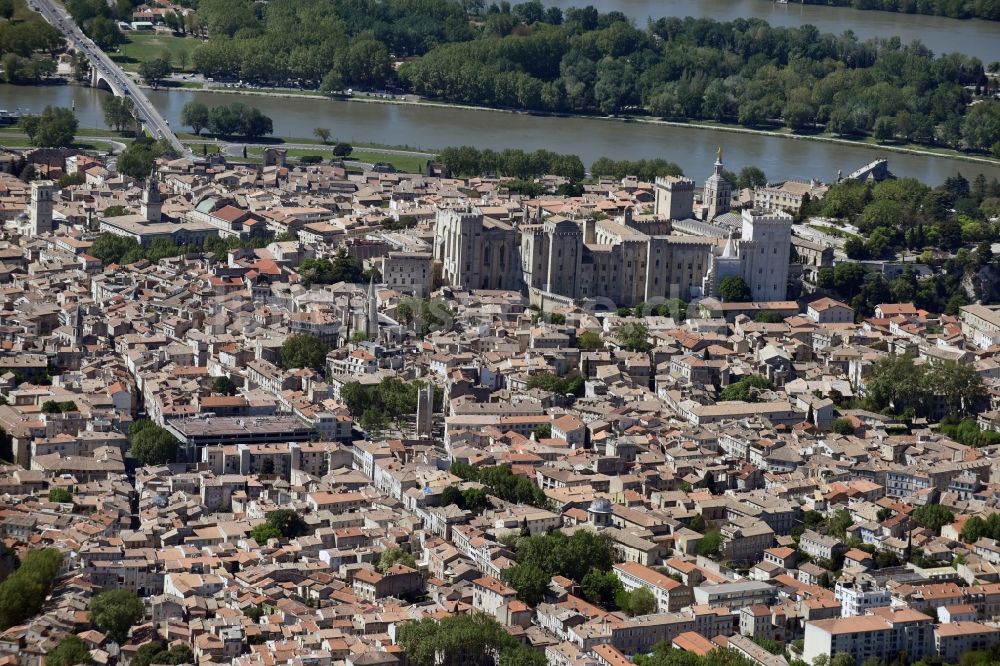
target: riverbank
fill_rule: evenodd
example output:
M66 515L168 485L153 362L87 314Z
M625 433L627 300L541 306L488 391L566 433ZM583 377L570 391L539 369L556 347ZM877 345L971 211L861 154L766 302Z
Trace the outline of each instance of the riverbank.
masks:
M796 134L786 129L778 130L756 129L721 123L671 121L638 116L601 116L572 113L554 113L495 108L422 99L389 99L355 96L327 96L282 90L270 91L259 89L239 89L210 87L204 88L200 92L280 98L340 101L401 106L426 107L559 118L571 118L627 124L637 124L718 131L804 141L814 141L861 148L875 152L879 151L927 157L933 157L953 159L1000 168L1000 159L943 148L929 148L914 144L879 144L870 138L853 139L821 134ZM438 150L448 146L422 146L414 151ZM189 93L193 89L159 88L163 91Z

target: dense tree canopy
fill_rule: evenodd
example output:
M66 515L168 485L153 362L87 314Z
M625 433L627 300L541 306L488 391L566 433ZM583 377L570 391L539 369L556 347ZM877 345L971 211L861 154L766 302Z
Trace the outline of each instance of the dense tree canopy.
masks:
M428 618L415 622L409 622L399 626L397 636L399 644L412 664L416 666L436 666L440 664L459 664L467 666L496 666L500 664L516 664L520 666L546 666L544 653L521 645L493 618L481 613L462 613L439 620Z
M64 488L53 488L49 490L48 497L49 501L59 503L72 503L73 497L72 493L68 490Z
M219 376L213 382L212 389L213 393L229 396L235 395L237 391L237 385L227 376Z
M723 300L727 302L748 302L752 300L751 290L744 279L738 276L729 276L722 279L719 285L719 293Z
M630 351L643 352L648 351L652 346L648 339L649 335L648 327L644 324L631 322L621 325L616 331L616 336L624 348Z
M119 97L111 95L105 97L102 103L103 112L105 123L110 127L119 132L132 129L136 126L135 115L135 105L131 97Z
M488 174L526 179L548 174L559 175L575 181L584 178L585 170L580 158L575 155L563 155L540 149L530 153L519 149L506 149L498 152L488 149L480 150L470 146L444 148L436 158L444 164L452 175L461 177Z
M170 432L149 420L143 419L133 423L129 429L130 453L144 465L159 465L177 461L179 451L179 442Z
M416 560L412 554L397 547L392 547L383 551L378 562L377 567L380 572L384 573L394 565L399 564L415 569L417 566Z
M807 133L824 128L841 135L876 134L879 140L947 145L981 152L993 150L1000 141L1000 103L969 105L973 89L989 92L992 85L979 60L955 54L936 56L920 44L904 45L898 37L860 41L852 34L822 34L811 24L793 28L773 27L758 18L729 21L666 17L637 28L621 12L600 13L591 7L547 11L540 2L495 5L484 14L474 4L444 0L359 0L349 3L333 0L276 0L261 6L245 0L200 0L196 18L212 38L193 53L193 65L202 75L256 82L292 82L336 94L353 86L374 89L395 83L415 93L456 102L534 110L612 114L641 113L672 119L705 119L755 127L783 125ZM72 0L90 7L97 0ZM998 5L997 0L980 0L978 4Z
M534 506L543 507L547 505L548 501L543 491L527 477L512 473L509 467L503 466L474 467L465 463L457 462L452 464L450 471L461 479L469 481L478 481L488 488L490 493L506 501L521 504L530 504Z
M211 110L203 103L195 101L189 101L182 107L181 116L181 120L182 124L191 127L195 134L200 136L202 130L209 126Z
M286 369L303 368L310 368L321 371L325 365L325 361L328 350L327 344L312 334L304 333L296 335L289 336L281 346L279 357L281 365Z
M149 177L156 163L156 159L164 154L166 146L163 141L155 141L147 136L139 136L118 156L117 170L122 174L136 180L142 180Z
M735 400L749 402L760 402L762 399L762 392L773 390L774 386L772 382L765 377L758 375L749 375L725 387L720 394L719 399L723 401Z
M977 413L981 408L986 395L981 377L971 365L951 361L918 365L911 356L887 356L874 363L865 380L866 401L872 409L899 414L921 416L929 414L933 407L933 396L942 397L950 415L958 417Z
M77 636L71 635L63 638L57 646L45 656L45 666L73 666L79 664L88 664L92 663L90 651L85 642Z
M138 648L130 662L130 666L150 666L154 664L175 665L192 663L195 657L187 645L177 644L168 647L164 641L151 641Z
M1000 3L995 0L979 0L975 2L964 2L957 0L803 0L805 4L814 4L844 7L866 10L875 10L913 14L923 14L956 18L979 18L996 21L1000 20Z
M503 570L502 579L517 590L519 598L529 604L536 605L540 600L552 576L559 575L580 582L592 571L605 572L610 571L614 558L610 540L606 535L599 535L587 530L579 530L568 536L558 531L547 534L525 537L518 540L516 551L517 565Z
M63 555L59 550L52 548L30 550L22 559L20 566L0 584L0 631L19 624L38 613L46 597L50 591L62 564Z
M103 592L92 598L89 607L91 618L95 625L107 634L112 641L121 644L125 642L132 627L144 617L145 611L143 602L133 591L126 589L116 589Z
M946 507L939 504L927 504L918 507L913 511L912 516L917 523L931 530L936 534L939 534L942 527L951 523L954 521L954 514Z
M64 45L64 38L58 29L50 25L38 14L31 12L22 12L23 15L16 15L14 0L6 0L0 3L0 55L0 67L3 71L3 81L14 84L35 84L44 78L56 74L55 51Z
M306 259L299 264L297 271L304 284L308 285L315 284L331 284L341 282L360 283L363 279L363 268L361 264L356 258L349 256L342 247L332 261L324 258Z
M149 84L155 89L172 71L172 67L169 59L162 57L140 62L138 69L139 75Z
M972 544L984 537L1000 540L1000 513L991 513L985 519L980 516L973 516L967 519L962 528L960 536L963 542Z
M60 107L46 106L40 116L31 115L22 117L19 122L19 128L27 135L34 146L45 147L69 147L73 143L78 126L78 121L71 109Z
M560 394L571 394L579 396L583 395L585 386L585 378L577 372L571 372L565 377L560 377L548 371L543 371L534 374L530 377L527 383L527 388L532 389L540 389Z
M292 538L304 535L309 532L308 526L298 513L290 509L278 509L267 514L264 522L257 525L251 530L251 535L258 544L262 544L273 538Z

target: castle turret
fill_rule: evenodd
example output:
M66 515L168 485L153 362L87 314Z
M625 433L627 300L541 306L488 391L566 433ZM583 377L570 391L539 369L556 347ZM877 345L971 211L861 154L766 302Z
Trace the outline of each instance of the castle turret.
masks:
M717 151L717 158L714 164L713 173L706 181L703 193L704 214L703 219L710 220L722 214L729 212L731 199L731 184L723 175L724 164L722 160L722 150L720 146Z

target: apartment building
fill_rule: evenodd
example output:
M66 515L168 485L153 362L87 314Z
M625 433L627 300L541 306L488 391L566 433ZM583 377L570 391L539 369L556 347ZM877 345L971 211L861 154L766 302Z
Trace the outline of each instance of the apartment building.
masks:
M657 602L658 612L673 612L691 604L693 600L691 588L670 577L635 562L626 562L614 565L613 570L627 591L631 591L643 586L652 593Z

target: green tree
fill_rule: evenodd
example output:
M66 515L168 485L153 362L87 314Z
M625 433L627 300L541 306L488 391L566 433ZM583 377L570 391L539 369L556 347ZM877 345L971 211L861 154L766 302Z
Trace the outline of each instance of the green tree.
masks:
M125 39L115 22L111 19L104 16L97 16L83 23L84 31L95 43L102 50L109 51L121 44L124 43Z
M647 587L638 587L630 592L622 590L616 595L616 602L619 607L624 610L632 616L647 615L654 613L657 609L657 602L652 592Z
M139 75L150 85L155 89L164 79L168 77L173 69L170 64L170 61L165 58L155 58L139 63Z
M913 358L909 356L887 356L877 361L871 368L865 380L866 402L877 411L888 410L898 414L909 411L916 414L924 414L928 397L926 383L923 378L923 371L913 363Z
M986 400L986 390L982 382L982 378L972 365L950 361L945 361L931 366L927 373L926 379L928 392L932 391L943 395L951 416L962 416L976 412L977 407Z
M707 524L705 519L702 514L698 513L693 516L690 520L688 526L691 529L698 532L704 532L706 528Z
M752 300L750 289L746 282L740 276L728 276L719 283L719 293L723 300L727 302L748 302Z
M1000 140L1000 101L985 101L973 105L966 114L961 124L961 135L964 145L971 150L980 151L990 151Z
M376 568L383 574L398 563L413 569L417 569L417 564L414 556L398 547L392 547L383 551Z
M961 540L965 543L969 544L973 544L981 538L989 533L986 520L979 516L971 516L963 525L960 535Z
M117 166L119 172L135 180L143 180L149 177L156 163L156 159L163 155L163 145L147 137L139 137L130 144L126 148L119 156Z
M332 152L334 156L340 158L344 158L348 156L353 152L353 148L350 144L343 142L339 142L333 147Z
M755 314L754 321L758 323L781 323L784 319L780 313L769 310L761 310Z
M324 144L328 143L331 135L331 131L328 128L316 127L313 132L316 137Z
M62 552L53 548L31 550L22 557L21 565L0 584L0 630L4 630L12 626L17 625L37 614L50 591L62 565Z
M303 368L311 368L320 371L325 365L326 355L328 351L327 345L317 337L311 334L304 333L290 336L285 340L281 347L279 357L281 365L286 369Z
M482 666L545 666L544 654L527 647L522 646L493 618L481 613L457 614L441 619L426 618L419 621L402 624L397 631L398 643L413 666L436 666L443 664Z
M274 527L286 538L293 538L305 535L309 532L309 528L299 514L295 511L291 509L278 509L267 514L266 518L266 522Z
M477 514L481 514L488 505L488 498L485 492L479 488L468 488L462 492L463 504L463 508L467 509Z
M237 391L237 386L228 376L220 376L213 381L212 392L220 395L231 396L235 395Z
M168 647L164 641L151 641L140 646L130 661L130 666L151 666L155 664L176 665L194 663L194 656L188 645L178 644Z
M195 134L200 136L202 130L208 126L210 114L208 107L203 103L195 101L189 101L183 106L181 112L181 122L185 125L191 127Z
M892 141L895 136L896 123L892 118L885 116L881 116L875 120L873 135L878 143L886 143Z
M954 514L946 507L939 504L926 504L916 508L912 514L913 519L919 524L939 535L943 526L950 524L954 521Z
M846 418L836 418L831 424L831 432L842 435L854 435L855 429L851 421Z
M60 107L46 106L40 116L28 116L21 119L20 127L30 138L32 145L42 147L70 147L74 141L78 125L76 117L70 109Z
M603 347L603 342L599 333L593 331L587 330L578 335L577 340L577 347L581 350L587 351L599 349Z
M107 634L110 639L116 643L121 644L125 642L132 627L140 621L145 616L145 608L141 599L133 591L126 589L116 589L103 592L92 598L89 605L89 609L92 622L99 628Z
M452 485L448 485L442 490L441 501L441 505L444 506L456 505L460 508L464 508L464 497L461 491L456 487Z
M760 402L762 392L774 390L774 386L772 382L766 378L760 375L749 375L724 388L721 392L719 398L722 401L733 401Z
M853 524L853 519L850 513L847 509L841 509L832 516L829 521L829 534L842 539L846 538L847 529Z
M250 535L258 545L263 545L272 539L280 539L282 536L280 530L266 521L255 526L251 530Z
M649 351L652 347L648 339L649 333L648 329L643 323L627 323L620 326L616 331L616 335L624 348L630 351L639 352L644 352Z
M133 127L135 123L135 108L133 100L129 97L123 97L109 96L104 99L102 104L105 123L119 132L122 132Z
M73 666L79 664L91 664L92 660L90 652L85 642L77 636L72 635L64 637L57 646L45 656L45 666Z
M551 426L550 424L542 424L533 429L532 433L536 440L551 438L552 435Z
M713 558L717 557L721 554L722 538L721 530L713 529L706 532L698 544L697 549L697 554L701 556Z
M745 166L739 173L737 183L737 187L741 189L751 189L765 186L768 182L765 173L759 168L755 166Z
M371 408L364 411L359 422L361 428L372 437L379 437L389 427L389 419L385 412L380 409Z
M504 569L501 573L502 580L509 585L517 590L517 598L528 605L535 606L542 600L551 580L551 576L538 566L534 564L520 564Z
M129 430L130 447L129 452L144 465L160 465L174 462L178 459L179 447L179 442L170 432L148 420L138 420L132 424Z
M49 501L59 503L72 503L73 497L72 493L68 490L64 488L53 488L49 490L48 497Z
M617 595L623 591L621 582L613 571L600 571L595 569L587 573L581 582L581 590L585 599L610 611L617 610Z

